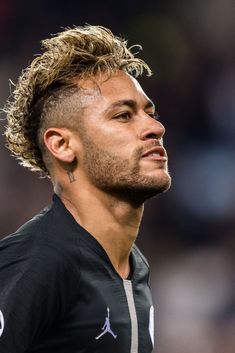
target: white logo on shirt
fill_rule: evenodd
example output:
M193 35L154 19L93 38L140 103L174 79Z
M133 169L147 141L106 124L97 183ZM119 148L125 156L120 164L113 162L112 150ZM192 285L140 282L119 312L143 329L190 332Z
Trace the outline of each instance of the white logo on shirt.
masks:
M1 309L0 311L0 337L1 337L4 330L4 319Z
M153 347L154 347L154 308L155 307L151 306L149 312L149 332L151 339Z
M108 306L107 308L107 317L106 315L104 326L102 328L103 332L99 335L96 337L94 338L97 340L104 335L104 334L109 333L113 336L114 339L116 339L117 335L115 335L111 328L110 321L110 310Z

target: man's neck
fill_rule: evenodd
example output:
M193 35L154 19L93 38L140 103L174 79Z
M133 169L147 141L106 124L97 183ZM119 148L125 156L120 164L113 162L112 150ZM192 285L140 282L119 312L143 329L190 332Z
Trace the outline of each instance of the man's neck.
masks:
M79 188L78 193L74 190L63 190L59 196L66 207L78 223L83 227L93 236L94 236L104 249L109 257L111 262L116 270L122 278L127 278L130 271L129 258L132 246L137 236L143 212L143 205L135 208L127 202L114 197L99 190L86 188Z

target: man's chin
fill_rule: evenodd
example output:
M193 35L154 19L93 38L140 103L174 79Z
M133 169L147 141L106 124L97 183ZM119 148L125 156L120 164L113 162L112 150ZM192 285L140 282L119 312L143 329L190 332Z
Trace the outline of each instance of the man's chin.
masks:
M150 183L126 185L124 186L115 187L105 191L117 198L123 201L125 201L133 205L133 206L137 206L141 205L151 198L155 197L160 194L167 191L170 188L171 184L171 178L169 177L167 178L163 178L165 179L160 181L162 182L154 183L153 181Z
M162 193L166 192L170 188L171 184L171 178L168 178L162 181L163 182L156 184L158 185L154 185L147 187L145 187L143 191L143 194L145 194L145 200L144 202Z
M138 188L136 188L136 196L138 195L137 200L139 196L139 202L140 200L142 204L143 203L152 198L155 197L160 194L167 191L170 188L171 184L171 176L170 178L169 174L165 174L165 176L159 180L159 179L155 182L151 182L142 186Z

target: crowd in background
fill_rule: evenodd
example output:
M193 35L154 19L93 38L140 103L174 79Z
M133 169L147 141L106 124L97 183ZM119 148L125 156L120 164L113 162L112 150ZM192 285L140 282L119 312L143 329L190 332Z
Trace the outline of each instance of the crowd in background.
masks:
M166 126L165 144L169 157L169 166L173 181L171 190L146 204L145 213L137 242L151 264L151 282L154 296L156 323L156 353L231 353L235 351L235 294L234 277L235 259L234 255L235 241L235 51L235 5L233 0L174 0L145 1L135 0L104 1L46 0L0 0L0 106L2 107L11 90L9 79L15 82L22 70L40 50L40 41L65 27L76 25L97 24L109 27L115 34L126 37L130 45L138 43L144 47L140 55L151 67L154 73L152 77L139 79L145 91L156 104L162 123ZM49 181L19 166L6 149L3 134L5 123L4 112L0 116L0 156L1 160L0 175L0 238L11 232L51 201L52 189Z

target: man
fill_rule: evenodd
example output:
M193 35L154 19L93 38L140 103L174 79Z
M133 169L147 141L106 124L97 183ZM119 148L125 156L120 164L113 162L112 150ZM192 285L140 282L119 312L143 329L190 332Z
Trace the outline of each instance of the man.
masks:
M124 40L114 36L109 30L99 26L85 26L66 30L42 42L45 49L22 74L13 93L13 100L8 103L5 109L8 119L6 134L9 148L25 167L43 172L52 180L54 191L53 204L47 208L0 243L0 352L7 353L107 353L150 353L153 348L153 307L148 283L149 271L147 262L134 243L143 213L143 205L146 200L169 188L170 182L167 166L167 157L162 140L164 128L157 119L154 105L144 92L135 78L145 70L150 74L150 70L146 63L134 56Z

